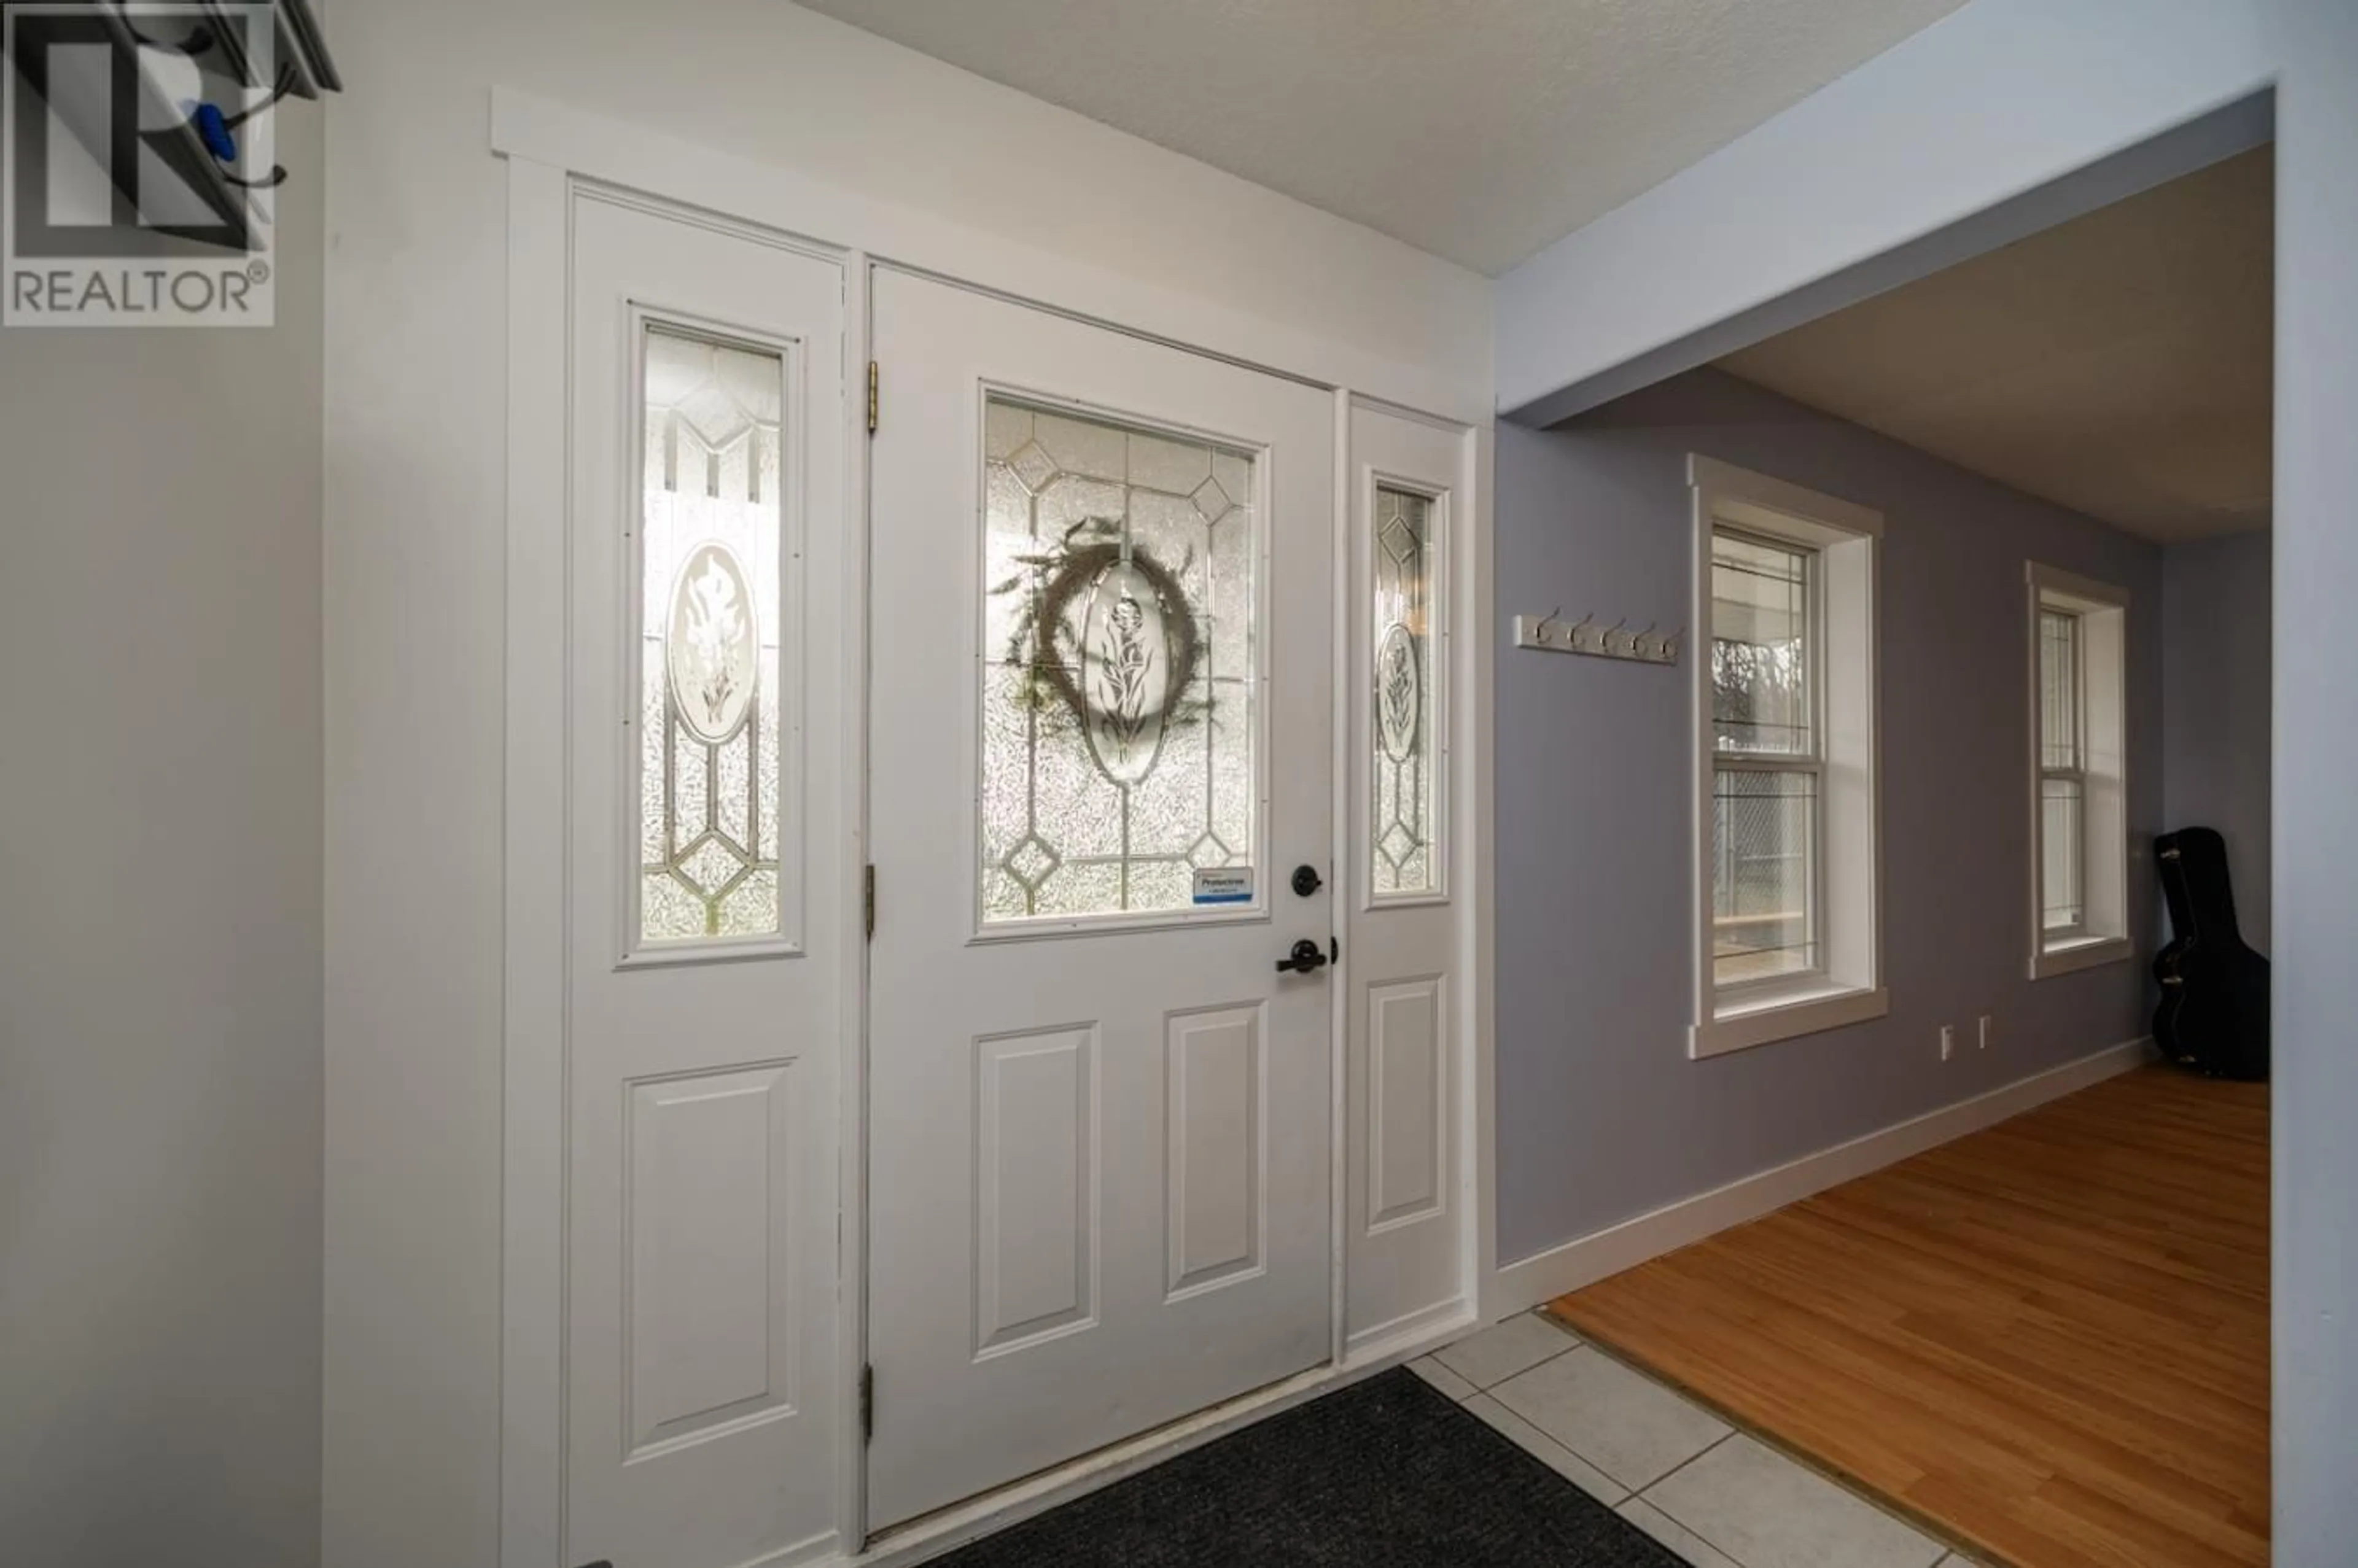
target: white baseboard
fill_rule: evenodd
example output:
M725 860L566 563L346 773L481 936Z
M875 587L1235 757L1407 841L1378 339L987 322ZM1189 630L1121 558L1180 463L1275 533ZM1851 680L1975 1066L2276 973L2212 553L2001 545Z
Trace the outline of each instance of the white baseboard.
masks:
M1498 1319L1512 1315L1725 1229L2156 1060L2151 1039L2139 1039L2105 1049L2042 1073L1647 1213L1501 1268L1485 1303Z

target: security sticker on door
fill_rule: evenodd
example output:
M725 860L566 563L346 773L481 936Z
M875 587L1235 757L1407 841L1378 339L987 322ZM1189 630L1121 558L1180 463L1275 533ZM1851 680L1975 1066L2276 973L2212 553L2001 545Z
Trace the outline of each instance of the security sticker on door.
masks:
M1251 903L1255 895L1254 870L1251 866L1195 869L1193 879L1193 903L1196 905L1225 905Z

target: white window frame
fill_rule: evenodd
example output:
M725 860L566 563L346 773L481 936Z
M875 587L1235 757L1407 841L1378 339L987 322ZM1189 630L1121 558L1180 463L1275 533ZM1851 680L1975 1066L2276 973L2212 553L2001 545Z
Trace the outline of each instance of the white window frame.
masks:
M1876 598L1883 514L1872 509L1697 454L1691 454L1693 568L1689 666L1694 756L1693 880L1693 1011L1688 1053L1698 1059L1847 1025L1888 1013L1880 968L1880 821ZM1713 539L1722 528L1814 552L1811 612L1818 646L1813 660L1814 757L1775 763L1779 770L1814 772L1820 783L1813 919L1819 965L1804 974L1719 986L1714 975L1714 787L1720 759L1714 749L1710 668Z
M2026 898L2029 977L2036 980L2130 959L2135 950L2128 922L2126 670L2129 594L2123 589L2030 560L2026 563L2026 629L2028 712L2027 795L2030 826ZM2043 783L2054 772L2076 774L2082 784L2082 922L2077 928L2050 935L2044 926L2045 817ZM2040 633L2042 611L2061 611L2075 617L2081 765L2072 770L2050 770L2045 765Z

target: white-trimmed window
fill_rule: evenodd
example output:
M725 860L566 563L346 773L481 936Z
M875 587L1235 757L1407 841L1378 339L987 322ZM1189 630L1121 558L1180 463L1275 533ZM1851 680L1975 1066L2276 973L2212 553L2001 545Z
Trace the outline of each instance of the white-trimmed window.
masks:
M2033 562L2027 568L2031 719L2029 789L2033 852L2030 871L2031 977L2037 979L2127 958L2133 950L2127 935L2125 690L2127 594L2118 589Z
M1699 913L1692 1054L1701 1057L1859 1022L1888 1011L1879 972L1875 613L1876 551L1883 523L1877 512L1697 455L1689 460L1694 496L1696 654L1692 661L1697 746L1696 878Z

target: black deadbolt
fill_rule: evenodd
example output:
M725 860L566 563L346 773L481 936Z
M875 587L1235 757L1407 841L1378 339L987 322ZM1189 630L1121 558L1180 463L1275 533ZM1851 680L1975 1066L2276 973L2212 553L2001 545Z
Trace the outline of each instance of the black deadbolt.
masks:
M1293 890L1296 894L1306 898L1315 893L1323 885L1323 880L1314 867L1306 863L1297 867L1292 874L1291 882Z

